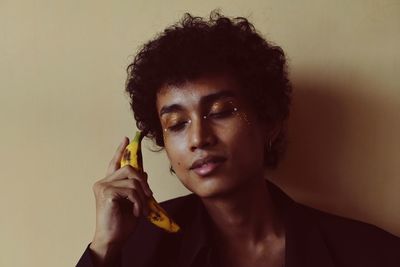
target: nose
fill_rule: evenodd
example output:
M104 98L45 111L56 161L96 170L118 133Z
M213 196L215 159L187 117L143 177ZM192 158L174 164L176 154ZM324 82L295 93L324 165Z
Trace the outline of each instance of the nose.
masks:
M190 151L194 152L195 150L208 148L214 146L217 142L217 138L214 132L212 127L208 121L207 118L198 118L200 119L195 119L191 121L191 126L189 132L189 143Z

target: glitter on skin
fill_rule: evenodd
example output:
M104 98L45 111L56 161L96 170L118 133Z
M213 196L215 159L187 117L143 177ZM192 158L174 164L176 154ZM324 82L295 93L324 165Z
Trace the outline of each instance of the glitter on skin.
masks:
M239 115L240 119L244 120L248 125L251 125L251 123L248 118L247 114L244 112L238 112L238 108L234 107L233 111L234 109L234 111L237 115L238 117ZM229 102L232 106L234 105L233 101L229 101Z
M251 123L249 119L248 118L247 114L244 112L236 112L239 110L236 108L234 108L234 110L241 120L245 121L248 125L251 125Z
M237 117L238 115L240 119L245 121L248 125L251 125L251 123L248 118L247 114L244 112L238 112L238 108L234 107L233 110ZM203 119L208 119L207 115L205 115L204 114ZM167 128L163 128L164 132L167 132L168 130ZM193 121L189 120L186 122L190 124ZM233 105L233 102L231 101L228 102Z
M241 119L243 120L249 125L252 123L250 122L246 113L241 113L240 116Z

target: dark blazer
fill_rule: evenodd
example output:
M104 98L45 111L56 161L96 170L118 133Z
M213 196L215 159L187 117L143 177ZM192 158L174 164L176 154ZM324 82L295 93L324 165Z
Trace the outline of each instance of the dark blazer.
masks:
M285 267L291 267L393 267L400 267L400 238L372 225L330 214L305 206L294 201L276 186L268 181L268 187L271 193L273 202L278 208L284 221L286 234L286 246ZM209 217L199 198L193 194L160 203L182 228L178 234L170 234L154 226L144 219L140 220L135 231L126 243L121 253L120 262L115 264L123 267L166 266L183 267L207 267L218 266L214 257ZM91 251L87 248L78 263L77 267L92 267Z

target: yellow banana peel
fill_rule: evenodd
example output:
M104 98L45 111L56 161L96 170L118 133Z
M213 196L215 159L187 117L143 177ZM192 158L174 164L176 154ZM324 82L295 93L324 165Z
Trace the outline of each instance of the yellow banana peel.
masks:
M149 197L148 200L149 213L146 218L152 223L157 226L167 231L167 232L174 233L179 232L180 228L172 219L167 213L156 201L153 197ZM140 131L137 131L135 136L127 147L126 147L120 162L121 168L126 165L130 165L134 168L140 171L143 171L143 165L141 147L141 143L143 136Z

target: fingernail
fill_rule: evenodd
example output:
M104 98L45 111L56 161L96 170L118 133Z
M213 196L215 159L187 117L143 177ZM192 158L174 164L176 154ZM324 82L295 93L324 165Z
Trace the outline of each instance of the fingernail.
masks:
M123 145L125 141L125 136L120 143L120 147L121 146Z

